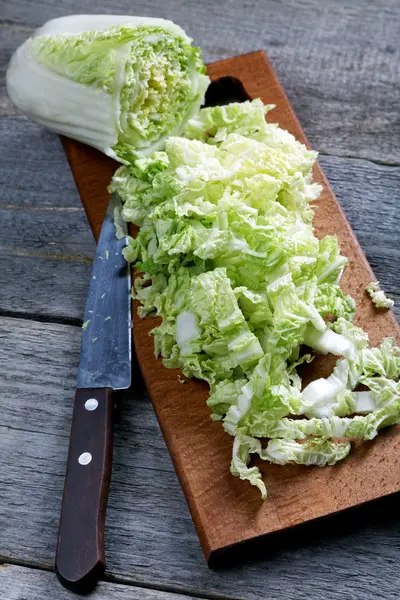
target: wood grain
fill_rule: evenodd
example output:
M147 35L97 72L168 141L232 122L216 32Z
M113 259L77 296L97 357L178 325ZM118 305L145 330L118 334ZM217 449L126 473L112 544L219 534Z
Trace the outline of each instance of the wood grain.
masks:
M26 25L6 22L2 21L3 12L0 7L0 57L0 117L17 115L18 111L12 104L8 96L5 81L5 73L12 54L18 46L24 42L33 32L33 28Z
M367 509L344 513L313 528L301 529L295 538L279 537L272 545L257 549L257 555L248 554L244 561L218 571L209 570L204 560L195 530L150 402L144 397L140 382L134 377L134 387L125 394L115 428L114 459L106 526L107 575L113 581L153 587L202 597L252 600L270 598L277 600L345 600L395 600L398 596L399 576L396 569L400 547L400 521L397 496L369 504ZM1 406L0 425L0 562L29 564L37 568L53 568L72 409L71 400L79 357L80 331L77 327L0 317L0 398ZM54 600L60 597L45 587L42 595L19 594L18 600ZM96 600L102 588L90 597ZM17 591L20 578L13 582Z
M252 539L310 521L400 490L400 475L397 456L400 442L396 429L392 429L372 444L360 444L344 463L336 467L323 469L288 466L260 465L270 491L270 499L262 504L258 491L230 475L229 467L232 443L219 424L210 420L210 413L205 403L209 387L203 382L192 380L183 385L179 383L179 371L165 369L160 360L155 360L149 331L155 326L151 317L142 320L135 318L134 338L137 357L161 427L179 477L207 559L213 565L224 550ZM323 186L314 223L317 235L336 234L343 252L350 260L342 280L342 288L357 300L356 322L368 331L372 345L378 344L384 336L393 335L399 337L400 332L393 313L375 310L364 290L374 276L358 243L320 167L316 165L313 175ZM225 76L235 77L241 82L250 98L260 97L266 103L277 104L272 118L302 141L308 143L284 92L264 54L259 52L218 62L208 66L208 73L213 81ZM64 139L63 143L90 223L96 237L107 200L106 186L116 165L109 159L81 144ZM327 376L328 370L326 358L313 362L313 377ZM368 473L369 487L363 484ZM386 462L382 471L382 456Z
M77 596L60 587L53 573L40 571L15 565L3 564L0 568L0 588L6 600L34 600L48 598L60 600L70 600ZM190 600L187 595L178 595L160 591L123 585L117 585L105 582L101 582L96 588L94 596L96 600L141 600Z
M12 52L35 28L49 18L75 12L107 12L164 16L179 22L203 49L207 62L265 47L313 146L336 156L321 156L320 161L375 272L387 290L400 300L398 212L400 183L400 171L363 160L349 160L336 155L368 158L380 162L399 163L399 138L397 102L400 61L398 39L399 21L398 0L298 0L230 1L227 6L212 0L134 0L114 0L112 6L105 0L66 0L61 4L53 0L0 0L0 116L16 114L5 92L4 71ZM24 320L29 318L80 320L91 264L36 256L48 242L53 242L52 229L59 231L63 217L59 202L77 208L76 194L58 139L20 116L1 120L0 203L19 211L30 210L31 220L19 231L21 247L27 238L32 243L29 257L18 255L4 228L0 229L0 311L21 316L25 319L0 319L0 423L0 557L39 566L53 564L71 413L71 395L74 389L80 337L79 328ZM355 600L398 599L399 578L397 573L400 533L397 500L383 500L353 514L349 513L301 533L295 543L264 550L240 565L215 573L206 569L199 544L153 412L141 389L127 393L117 427L113 478L106 535L109 575L122 581L195 593L202 597L289 600ZM73 597L59 587L53 574L32 570L28 583L21 573L8 565L8 577L0 567L0 589L7 600L50 600ZM120 598L126 586L106 582L90 598ZM54 224L48 219L45 231L40 230L43 203L51 209ZM89 229L81 227L75 242L84 248L91 236ZM138 588L140 598L153 600L153 592ZM13 226L20 222L16 213Z
M393 311L400 317L400 296L398 288L400 284L400 279L398 266L400 262L400 237L398 225L398 209L400 202L400 171L396 174L397 168L373 165L369 162L351 159L345 160L333 157L321 156L319 161L358 239L376 276L380 280L383 287L397 302Z
M105 572L104 528L112 464L113 432L113 416L116 399L113 390L109 388L95 389L76 389L64 488L61 510L56 557L56 571L58 579L66 588L79 593L89 593ZM94 411L85 409L85 401L95 398L99 405ZM80 463L80 456L84 453L90 453L90 462L86 464Z
M94 240L84 214L75 185L58 137L22 117L14 117L0 120L0 161L1 165L0 186L0 221L1 225L0 246L0 310L22 315L79 322L82 317L95 247Z

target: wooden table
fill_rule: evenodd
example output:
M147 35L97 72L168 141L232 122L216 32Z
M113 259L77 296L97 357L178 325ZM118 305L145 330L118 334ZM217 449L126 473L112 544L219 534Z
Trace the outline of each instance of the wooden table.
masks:
M320 160L381 284L400 306L400 243L398 211L400 191L399 47L400 11L399 0L330 0L258 0L219 2L212 0L127 1L56 0L3 0L0 5L0 111L1 117L0 180L0 597L6 600L64 600L74 596L61 588L52 572L81 331L80 327L94 249L94 243L58 138L18 115L5 94L4 71L12 50L30 34L33 28L50 18L76 12L108 12L159 16L174 19L202 46L206 62L257 49L266 49L313 147L320 150ZM328 599L333 600L396 599L399 594L400 520L397 497L302 531L293 538L271 542L261 554L217 572L207 569L186 504L141 380L137 375L132 389L125 394L116 429L114 464L106 529L108 572L92 597L96 600L177 600L187 597L288 600Z

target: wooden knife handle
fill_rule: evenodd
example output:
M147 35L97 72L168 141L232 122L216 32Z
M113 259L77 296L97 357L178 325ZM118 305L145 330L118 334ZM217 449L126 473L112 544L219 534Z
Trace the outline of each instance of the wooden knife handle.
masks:
M105 571L104 535L104 527L112 462L113 430L112 426L114 405L113 392L109 387L102 389L80 389L76 390L65 481L59 528L56 558L56 573L61 583L67 588L77 592L88 593Z

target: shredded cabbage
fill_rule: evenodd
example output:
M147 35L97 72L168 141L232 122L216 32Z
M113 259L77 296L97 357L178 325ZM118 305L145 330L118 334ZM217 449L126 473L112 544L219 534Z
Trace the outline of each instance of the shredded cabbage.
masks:
M257 101L203 109L188 122L184 137L168 137L164 149L117 170L109 189L123 200L122 218L141 227L136 239L130 239L125 255L144 275L136 280L133 295L141 301L140 316L155 314L162 317L162 324L153 330L156 356L161 356L166 367L180 367L186 376L201 378L210 384L208 404L215 418L234 439L231 472L257 487L264 499L268 493L259 468L249 464L252 454L276 464L332 465L348 456L352 438L373 439L380 428L400 421L400 349L388 338L377 348L369 348L368 335L352 323L356 303L338 287L346 262L333 235L317 240L312 225L313 210L310 203L316 200L322 188L312 180L312 169L317 155L274 124L266 123L264 114L272 108ZM314 352L339 356L331 376L313 381L303 388L297 366L314 358L299 352L304 344ZM359 382L368 389L356 391ZM259 438L269 438L266 446Z
M385 292L379 288L379 281L375 281L370 283L366 287L366 291L371 298L374 305L378 308L392 308L394 305L394 301L386 296Z

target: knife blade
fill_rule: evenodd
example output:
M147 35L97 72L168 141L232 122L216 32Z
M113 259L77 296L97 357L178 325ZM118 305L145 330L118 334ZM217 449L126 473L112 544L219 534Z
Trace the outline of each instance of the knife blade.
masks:
M70 590L88 593L105 571L104 536L104 526L112 461L112 449L113 441L112 424L115 400L113 392L130 387L131 380L131 286L130 269L122 254L122 250L126 243L126 237L117 240L114 219L115 209L122 206L117 197L112 197L105 216L94 260L86 303L79 364L64 489L61 509L56 558L56 573L61 583ZM127 235L126 223L122 222L123 234Z

